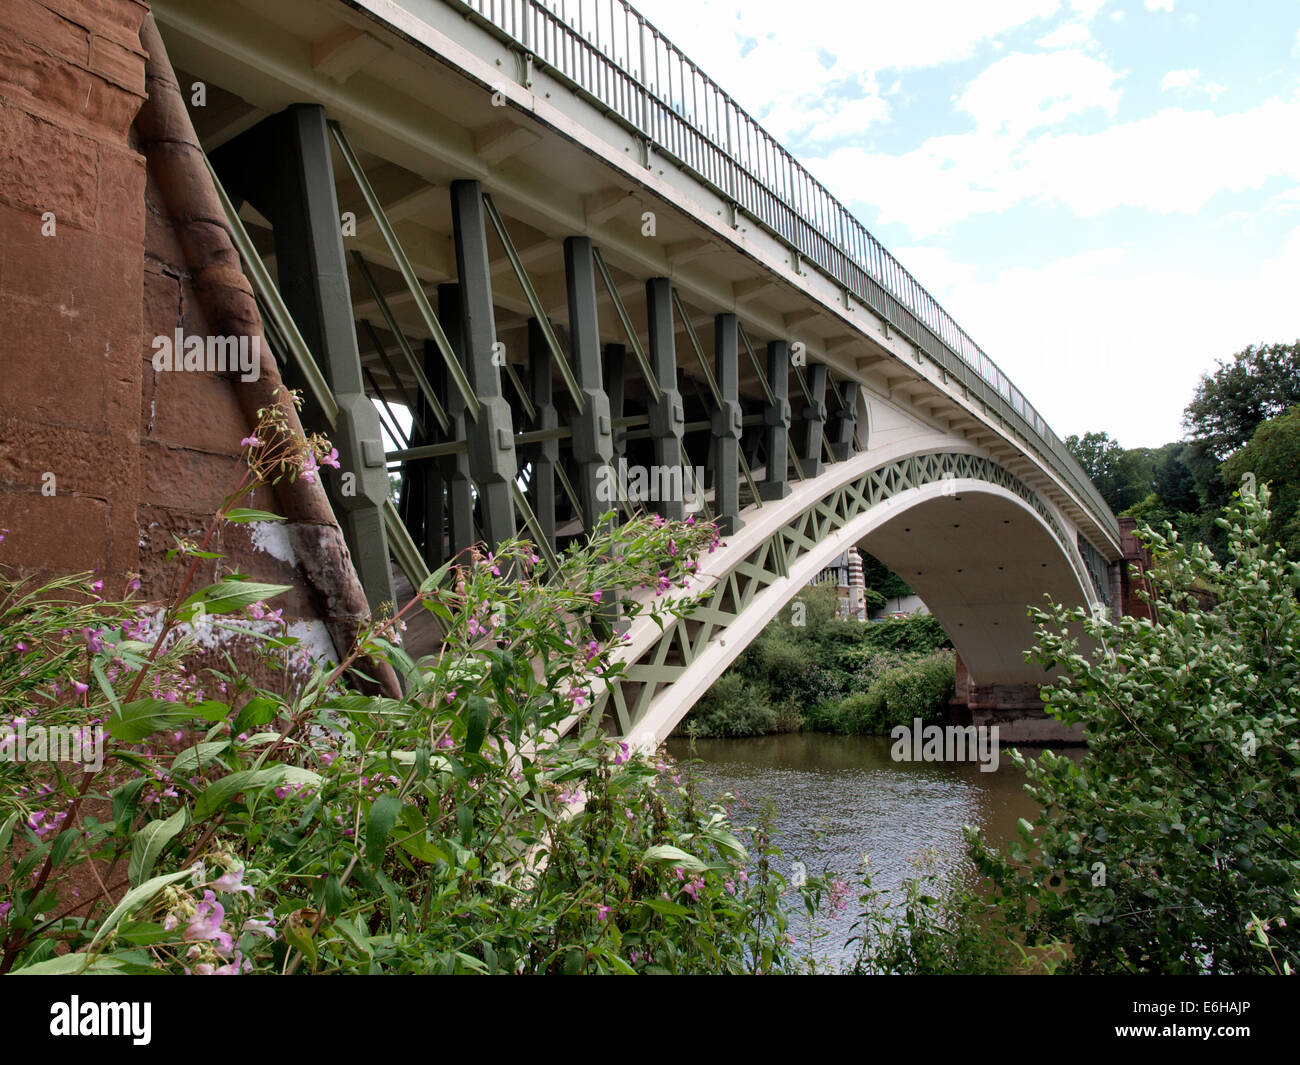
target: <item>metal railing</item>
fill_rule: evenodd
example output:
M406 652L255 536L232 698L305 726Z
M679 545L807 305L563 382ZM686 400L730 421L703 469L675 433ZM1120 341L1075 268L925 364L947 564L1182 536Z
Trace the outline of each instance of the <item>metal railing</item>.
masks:
M976 399L1062 479L1090 509L1095 520L1118 542L1118 524L1105 502L1059 438L1001 370L880 242L815 178L720 87L625 0L448 0L515 44L687 168L882 317Z

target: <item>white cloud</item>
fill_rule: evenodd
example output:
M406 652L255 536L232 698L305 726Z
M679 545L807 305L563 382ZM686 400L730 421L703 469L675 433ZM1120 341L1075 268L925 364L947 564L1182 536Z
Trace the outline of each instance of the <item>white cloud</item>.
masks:
M972 81L958 102L959 108L971 114L980 130L1003 131L1019 136L1038 127L1055 124L1069 117L1097 107L1113 115L1121 95L1115 85L1118 75L1102 61L1073 51L1032 54L1017 53L993 63Z
M1086 21L1091 21L1109 0L1069 0L1069 8Z
M1144 0L1144 7L1149 11L1159 11L1172 12L1174 7L1175 0Z
M1294 299L1294 279L1300 275L1300 227L1290 231L1278 254L1250 271L1216 269L1213 261L1190 261L1142 248L1108 247L1065 258L1036 269L1016 267L981 280L977 270L932 248L901 249L899 259L916 267L919 279L1000 365L1060 436L1104 428L1128 447L1158 445L1181 436L1180 417L1201 372L1251 342L1287 341L1300 335L1300 308ZM1231 315L1204 313L1206 308L1232 306Z
M1044 134L1025 141L1002 130L980 129L972 133L931 137L915 150L899 155L872 154L858 148L843 148L809 165L840 198L876 207L882 222L905 224L916 238L932 235L969 216L1001 212L1022 203L1058 204L1080 216L1095 217L1119 207L1136 207L1160 213L1195 213L1218 192L1254 189L1279 176L1300 182L1300 140L1276 135L1278 130L1300 128L1300 97L1287 101L1272 99L1253 109L1226 115L1170 108L1140 120L1113 125L1093 134Z
M1174 91L1186 95L1196 91L1204 92L1214 101L1227 87L1216 83L1203 80L1198 67L1168 71L1162 79L1160 87L1162 91Z
M821 95L820 87L853 74L865 79L881 71L923 69L971 57L977 48L1005 34L1058 13L1061 0L908 0L904 3L841 5L804 3L793 17L788 0L746 0L742 10L741 0L637 0L637 8L740 103L762 120L774 101ZM832 73L822 66L818 56L828 52L837 59Z
M1068 22L1039 38L1035 43L1040 47L1045 49L1074 48L1085 46L1093 42L1091 31L1084 22Z

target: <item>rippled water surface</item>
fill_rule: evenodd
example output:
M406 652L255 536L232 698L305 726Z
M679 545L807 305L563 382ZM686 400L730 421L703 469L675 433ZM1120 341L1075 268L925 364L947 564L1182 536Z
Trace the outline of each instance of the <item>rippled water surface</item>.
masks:
M826 869L846 875L854 889L854 901L842 917L821 920L831 933L819 941L815 954L832 962L847 960L852 952L843 948L855 919L863 856L869 855L876 888L893 888L916 871L913 861L920 852L932 848L945 875L958 875L966 861L962 825L977 825L995 842L1013 838L1018 817L1034 818L1038 808L1023 790L1024 777L1003 751L997 771L981 772L978 763L892 762L889 739L882 737L845 737L814 733L794 733L745 739L697 740L694 749L702 791L710 797L729 791L740 801L734 820L742 825L765 796L774 802L776 813L776 841L785 855L778 868L788 875L791 861L802 860L811 875ZM692 757L688 740L670 739L668 749L680 761ZM798 917L794 931L806 942L805 923Z

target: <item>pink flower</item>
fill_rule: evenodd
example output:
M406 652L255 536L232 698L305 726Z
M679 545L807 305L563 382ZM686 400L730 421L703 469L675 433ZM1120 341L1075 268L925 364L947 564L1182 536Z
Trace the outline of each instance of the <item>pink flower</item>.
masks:
M329 466L336 469L340 469L340 464L338 460L338 452L336 448L332 448L329 454L320 459L321 465Z
M214 893L210 890L205 890L203 900L197 907L183 935L183 939L187 941L213 940L217 945L217 949L222 953L227 953L233 949L232 937L220 928L225 916L225 910L221 903L217 901Z
M300 470L300 474L303 480L312 483L316 483L316 474L319 469L314 453L308 452L303 458Z
M255 894L250 886L243 885L242 880L244 872L243 864L237 864L235 869L224 874L212 882L213 888L225 892L243 891L250 895Z
M260 447L262 443L256 435L251 435L240 440L240 444L241 448L245 447L252 448Z
M598 604L601 602L603 593L602 590L598 589L592 594L593 601Z
M607 919L611 909L608 905L600 904L598 907L598 920L603 922Z
M265 913L266 920L251 918L247 919L241 929L243 933L258 935L274 940L276 936L272 911L268 910Z
M613 764L617 765L621 765L629 760L629 748L628 744L624 742L619 743L620 752L613 760Z
M74 681L73 686L75 694L79 696L85 694L88 690L88 685L84 683Z

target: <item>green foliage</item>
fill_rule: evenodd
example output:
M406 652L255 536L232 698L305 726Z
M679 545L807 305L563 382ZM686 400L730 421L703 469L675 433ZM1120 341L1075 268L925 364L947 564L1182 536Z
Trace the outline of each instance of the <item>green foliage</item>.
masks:
M871 650L882 650L905 654L927 654L951 644L941 625L932 615L919 614L906 618L892 618L868 626L862 634L862 646Z
M1006 974L1054 971L1060 960L1060 949L1026 952L1019 945L1016 930L1006 926L1003 914L964 879L944 877L936 870L937 858L932 854L921 855L919 875L905 879L896 893L874 888L869 871L863 876L862 910L849 943L860 944L849 972L859 975L945 975Z
M900 709L924 703L920 716L929 718L945 707L952 690L953 656L926 657L949 643L939 623L928 614L868 624L839 617L836 590L825 585L806 588L792 606L763 631L690 712L679 727L681 733L700 736L727 737L804 729L852 734L886 733L896 718L886 710L890 696ZM913 698L901 695L901 686L913 683L920 685ZM869 695L871 711L862 709Z
M1261 423L1248 443L1236 452L1223 464L1222 473L1226 485L1235 489L1248 474L1259 484L1268 484L1272 492L1271 508L1272 516L1264 534L1266 539L1280 543L1294 559L1300 557L1300 404L1280 416Z
M1220 564L1205 544L1186 545L1170 532L1144 531L1153 551L1156 622L1052 608L1034 613L1040 629L1033 660L1062 672L1045 696L1054 717L1084 726L1089 748L1081 764L1046 752L1032 761L1015 754L1043 811L1033 825L1022 822L1022 842L1003 855L971 837L975 857L996 886L1009 920L1026 929L1032 943L1069 943L1071 970L1083 972L1236 973L1295 968L1300 959L1300 925L1279 920L1261 947L1259 922L1293 916L1300 880L1300 645L1300 566L1266 541L1267 488L1257 496L1245 491L1220 520L1228 546L1228 563Z
M1277 416L1300 402L1300 341L1290 344L1250 345L1233 355L1230 362L1219 360L1215 373L1202 375L1193 398L1185 410L1184 425L1195 440L1199 441L1211 458L1219 461L1248 443L1261 423Z
M702 802L671 764L609 741L590 712L591 692L623 669L595 618L609 589L687 581L692 560L717 537L712 526L635 519L569 548L554 572L522 541L504 544L492 555L473 549L432 575L398 615L375 621L338 665L305 660L261 604L238 601L255 585L232 574L192 596L198 559L208 573L217 531L254 483L247 479L226 502L200 544L177 544L183 575L161 613L102 599L86 577L33 587L0 573L0 750L12 752L32 736L17 729L111 725L103 763L0 757L0 972L385 973L774 972L795 968L778 899L786 887L771 868L770 831L733 829L723 806ZM259 676L236 671L232 656L199 658L186 602L213 604L227 629L264 654ZM437 653L416 662L395 643L396 630L414 610L428 611L442 637ZM387 661L406 681L400 697L363 694L348 686L354 666ZM624 611L669 624L698 600L625 598ZM279 466L265 455L249 460L254 472Z
M734 673L727 673L718 679L692 710L687 730L692 735L729 738L760 735L777 731L778 716L763 692L754 693L742 677Z
M1119 511L1143 498L1147 494L1141 487L1140 456L1126 450L1105 432L1087 432L1081 437L1072 434L1066 438L1065 445L1090 479L1107 504L1113 511Z
M945 714L953 693L955 680L955 659L951 652L939 651L927 656L907 660L882 670L864 691L855 692L842 699L826 699L812 706L804 715L804 727L810 730L852 735L887 735L896 724L910 725L914 719L933 720Z
M869 593L868 606L873 605L872 600L878 605L889 599L905 597L911 594L911 589L904 581L873 556L864 552L860 552L862 560L864 585Z

